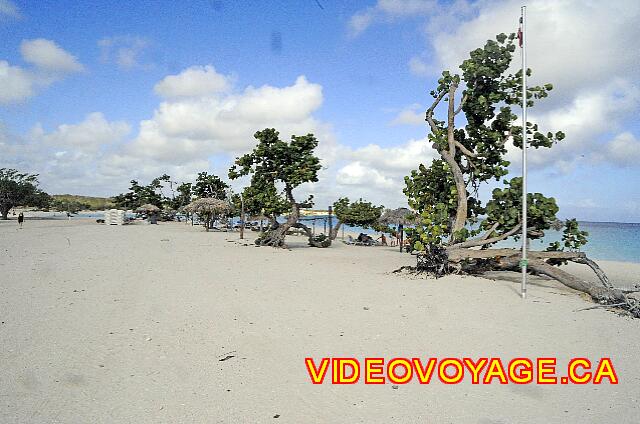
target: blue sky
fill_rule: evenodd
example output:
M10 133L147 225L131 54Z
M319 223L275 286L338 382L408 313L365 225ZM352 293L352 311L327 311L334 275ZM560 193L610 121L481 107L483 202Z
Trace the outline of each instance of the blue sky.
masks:
M391 207L404 203L401 179L421 162L428 162L435 156L424 140L427 130L421 119L439 70L456 66L471 49L499 32L514 31L519 13L519 2L439 2L427 0L317 1L71 2L0 0L0 99L0 164L41 173L41 185L51 192L108 195L123 191L132 177L144 181L168 171L176 180L188 180L205 168L223 175L232 158L252 147L251 133L266 126L276 126L284 135L313 131L322 140L318 152L325 165L321 183L301 189L315 194L320 207L341 195L364 197ZM531 112L546 129L566 131L567 141L552 152L533 152L530 189L557 197L563 217L640 222L640 146L637 117L640 107L640 89L637 84L639 54L629 48L637 34L638 6L628 0L615 6L563 4L539 0L528 2L530 21L530 65L540 80L551 81L557 87L550 101ZM519 170L518 153L513 151L514 171Z

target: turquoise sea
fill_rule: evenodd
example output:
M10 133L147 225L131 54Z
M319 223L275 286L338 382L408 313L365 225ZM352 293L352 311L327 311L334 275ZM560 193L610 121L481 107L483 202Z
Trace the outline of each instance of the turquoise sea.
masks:
M580 229L589 233L588 242L582 249L589 257L593 259L634 262L640 263L640 223L591 222L579 222ZM542 240L531 241L530 248L536 250L544 250L552 241L560 241L563 233L549 229ZM496 247L520 247L521 243L510 240L497 243ZM347 226L346 231L374 234L373 230L365 230L361 228Z

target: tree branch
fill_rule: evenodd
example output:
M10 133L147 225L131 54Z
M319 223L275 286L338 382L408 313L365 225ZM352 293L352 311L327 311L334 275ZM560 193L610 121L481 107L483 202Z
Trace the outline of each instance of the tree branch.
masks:
M454 114L456 115L460 113L464 105L465 104L468 97L467 93L466 95L465 93L464 95L457 109L456 109Z
M445 91L441 91L435 99L432 105L427 109L426 113L426 117L425 119L429 124L434 135L438 132L438 128L433 118L433 114L435 109L440 102L444 97L446 93Z
M466 148L463 144L456 140L454 140L455 145L458 147L463 154L469 157L475 158L477 157L477 153L472 152Z
M452 249L467 248L472 247L481 246L494 243L505 239L513 235L519 231L521 227L521 223L519 223L510 230L503 234L492 238L486 239L482 238L469 240L449 246L447 249Z

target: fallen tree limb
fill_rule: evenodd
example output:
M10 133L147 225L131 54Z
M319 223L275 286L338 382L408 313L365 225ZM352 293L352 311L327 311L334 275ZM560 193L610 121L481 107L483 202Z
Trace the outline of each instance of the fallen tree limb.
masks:
M623 290L614 287L609 281L606 275L596 263L588 258L584 252L558 251L530 251L528 257L528 268L533 274L547 276L572 289L588 294L596 303L622 309L635 317L640 318L640 301L626 296ZM436 258L441 262L445 264L446 269L455 270L472 274L481 274L490 270L515 271L520 271L521 251L516 249L486 249L482 250L454 247L460 245L455 245L446 249L445 258ZM602 285L584 280L551 264L560 260L566 260L587 265L595 272ZM419 271L421 261L419 256L417 271ZM425 251L418 255L425 255ZM432 257L432 261L436 259Z
M459 262L468 259L492 259L502 257L520 256L521 251L517 249L501 248L503 249L491 249L479 250L453 247L451 248L447 248L448 257L450 262ZM563 259L570 260L576 258L587 258L584 252L545 251L530 251L528 254L529 258L542 259Z

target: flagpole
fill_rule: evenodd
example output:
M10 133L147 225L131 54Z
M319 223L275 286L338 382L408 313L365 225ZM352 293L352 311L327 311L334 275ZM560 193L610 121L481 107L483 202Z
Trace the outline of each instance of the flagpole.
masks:
M521 295L524 300L526 297L527 273L527 176L527 146L528 142L527 137L527 90L526 79L527 75L526 52L526 6L521 6L521 47L522 69L522 253L521 268L522 272Z

